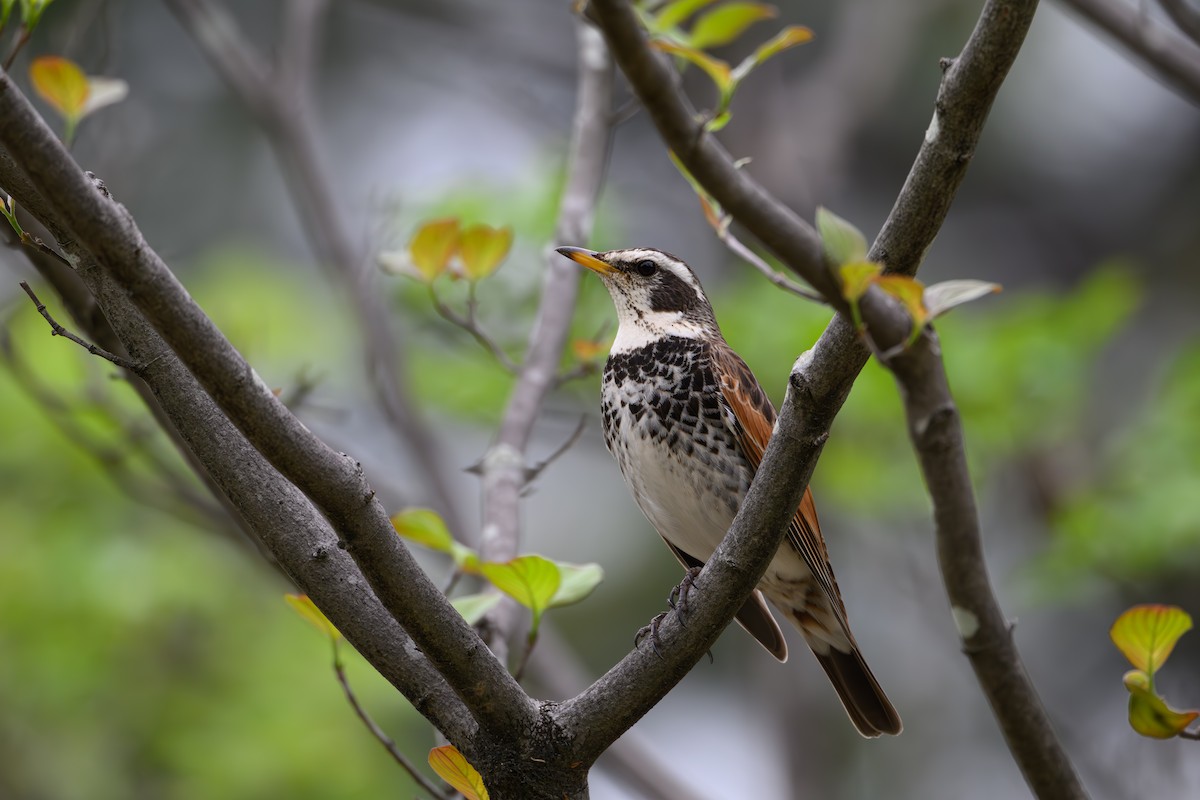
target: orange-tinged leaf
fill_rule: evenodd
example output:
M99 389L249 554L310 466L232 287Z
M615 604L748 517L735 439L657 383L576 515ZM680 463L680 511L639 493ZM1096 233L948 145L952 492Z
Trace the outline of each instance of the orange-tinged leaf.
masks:
M453 745L445 745L431 749L429 753L428 762L437 775L448 783L467 800L488 800L488 794L479 773Z
M463 263L467 279L472 280L479 280L492 274L509 253L513 239L513 230L509 227L494 228L484 224L478 224L463 230L459 240L459 255Z
M572 353L579 361L588 362L595 361L605 354L609 345L603 342L576 339L571 342Z
M732 84L731 72L728 63L713 57L695 48L665 39L656 39L652 43L655 48L668 53L679 56L699 67L707 73L717 86L721 96L725 97Z
M409 248L413 263L428 283L443 272L458 246L459 238L459 221L453 217L426 222L416 232L410 242Z
M899 300L913 320L913 327L911 335L906 346L910 346L915 341L930 319L928 312L924 304L924 287L921 282L909 277L900 275L882 275L875 279L875 284L884 291Z
M1123 681L1130 694L1128 708L1129 722L1134 731L1146 737L1161 739L1172 738L1187 728L1200 714L1198 710L1179 711L1171 708L1163 699L1153 692L1151 678L1147 673L1140 670L1134 670L1125 674Z
M856 330L861 331L864 325L859 304L859 300L881 273L882 267L878 263L863 261L858 261L844 264L839 267L838 274L843 295L850 305L852 320Z
M703 49L722 46L735 40L751 25L758 21L775 17L778 13L777 9L767 4L755 2L728 2L706 13L697 19L688 36L689 44L696 49Z
M492 584L531 610L536 620L548 606L561 584L561 573L556 563L538 555L524 555L506 562L486 562L480 565L480 571Z
M30 67L30 79L37 93L52 106L68 121L77 121L82 115L89 93L89 83L87 77L77 64L68 59L56 56L44 56L34 60Z
M1154 673L1165 663L1179 638L1192 628L1192 619L1180 607L1152 604L1133 606L1119 616L1110 630L1110 637L1114 643L1136 668L1147 673L1152 681Z
M439 552L452 553L455 543L452 536L441 517L433 510L421 508L411 508L397 513L390 518L397 533L404 538Z
M336 641L341 638L340 632L315 605L306 594L284 594L285 601L303 618L324 634Z

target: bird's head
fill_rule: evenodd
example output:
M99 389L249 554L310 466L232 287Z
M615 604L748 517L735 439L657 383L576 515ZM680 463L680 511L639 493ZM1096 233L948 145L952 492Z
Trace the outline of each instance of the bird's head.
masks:
M613 352L635 346L646 339L673 336L693 338L720 334L711 306L695 274L683 261L663 251L647 248L636 248L597 252L575 247L560 247L557 252L600 275L612 298L618 314L619 329Z

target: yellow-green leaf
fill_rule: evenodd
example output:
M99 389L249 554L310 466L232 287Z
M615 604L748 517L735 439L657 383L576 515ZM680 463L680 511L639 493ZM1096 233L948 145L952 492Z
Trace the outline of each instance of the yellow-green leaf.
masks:
M816 226L821 237L825 255L831 263L838 266L866 260L868 249L865 237L853 224L823 207L818 207L816 214Z
M285 594L284 599L298 614L324 634L336 641L341 638L341 634L336 628L316 606L306 594Z
M503 596L495 592L486 592L482 593L460 596L452 599L451 604L464 618L468 624L473 625L479 621L487 612L499 602Z
M1133 670L1124 675L1123 682L1130 694L1128 706L1129 723L1135 732L1147 737L1159 739L1168 739L1176 736L1190 725L1200 714L1198 710L1180 711L1170 708L1163 699L1153 692L1151 677L1141 670Z
M729 65L725 62L709 55L697 49L679 43L664 39L657 39L652 42L654 47L662 51L679 56L699 67L707 73L714 82L724 99L732 85L732 79Z
M513 240L513 232L510 227L494 228L484 224L478 224L463 230L459 240L459 255L463 263L466 275L469 280L479 280L492 274L508 254Z
M954 279L927 286L924 293L924 300L930 319L934 319L953 308L994 293L1000 292L1002 288L999 284L971 279Z
M843 296L850 304L852 320L856 330L861 331L864 327L859 304L859 300L881 273L882 267L878 263L863 261L857 261L840 265L838 272Z
M485 562L480 565L480 571L495 586L531 610L536 620L548 606L561 585L561 573L556 563L538 555L524 555L507 562Z
M453 745L444 745L433 749L429 752L428 761L433 770L467 800L488 800L488 794L479 773Z
M812 40L813 32L808 28L801 26L789 26L770 40L759 47L752 56L755 64L760 64L781 52Z
M666 4L654 18L657 28L664 31L679 25L698 11L714 2L714 0L675 0Z
M752 24L761 20L775 17L778 12L773 6L756 2L728 2L706 13L697 19L688 36L689 44L696 49L703 49L722 46L735 40Z
M555 562L560 572L560 585L548 603L549 607L560 607L578 602L586 598L604 578L603 570L598 564L592 563L580 565L562 562Z
M47 102L69 123L77 122L82 116L89 94L89 85L87 77L77 64L68 59L56 56L44 56L34 60L30 67L30 79L36 91Z
M897 299L904 307L913 321L913 328L906 346L910 346L915 342L930 318L928 311L924 304L924 285L916 279L901 275L881 275L874 280L875 284L881 289Z
M421 508L411 508L397 513L390 518L394 528L400 536L423 546L448 554L452 553L455 542L441 517L433 510Z
M1110 629L1110 636L1113 642L1137 669L1146 672L1152 682L1154 673L1165 663L1179 638L1192 628L1192 619L1180 607L1152 604L1133 606L1119 616Z
M459 221L453 217L426 222L417 230L410 242L409 249L413 263L427 282L431 282L443 272L458 246L459 238Z

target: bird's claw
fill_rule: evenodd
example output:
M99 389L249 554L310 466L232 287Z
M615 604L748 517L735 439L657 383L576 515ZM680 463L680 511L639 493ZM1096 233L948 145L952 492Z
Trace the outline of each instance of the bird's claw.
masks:
M669 607L677 613L681 626L686 627L686 618L688 610L688 598L702 567L690 567L679 584L674 587L669 594L667 600Z
M635 635L634 643L635 648L639 647L642 640L649 635L655 654L661 659L663 658L659 647L660 643L659 635L658 631L662 621L666 616L667 612L661 612L651 619L650 623L640 629Z

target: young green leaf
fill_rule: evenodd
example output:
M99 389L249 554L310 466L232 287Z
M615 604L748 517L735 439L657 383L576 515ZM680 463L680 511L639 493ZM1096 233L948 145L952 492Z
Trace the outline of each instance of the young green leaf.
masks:
M44 56L34 60L29 69L31 82L39 95L48 103L72 126L82 117L89 93L89 85L87 77L77 64L68 59L56 56Z
M856 330L862 330L863 326L859 302L870 286L880 275L882 267L878 263L863 261L845 263L839 267L838 272L843 296L850 303L852 319Z
M555 562L560 572L561 580L559 587L549 602L548 607L560 607L578 602L586 598L604 578L603 570L598 564L592 563L579 565L562 562Z
M37 26L43 14L53 0L21 0L21 6L23 18L22 20L23 24L27 29L31 30Z
M502 595L495 592L485 592L481 593L461 596L451 599L451 603L469 625L474 625L501 600Z
M758 21L775 17L778 13L777 9L767 4L755 2L729 2L705 13L697 19L688 36L689 44L696 49L704 49L726 45L738 38L749 26Z
M835 265L839 266L856 262L866 262L868 247L865 237L854 225L823 207L818 207L816 214L816 226L821 237L824 251L828 260Z
M875 284L881 289L899 300L913 321L913 328L905 347L909 347L915 342L930 319L928 311L924 304L924 285L916 279L901 275L881 275L874 280Z
M711 4L716 0L674 0L663 7L654 18L657 29L664 32L679 25L706 6Z
M411 508L397 513L390 518L394 528L400 536L430 549L449 554L453 552L455 541L441 517L433 510L421 508Z
M493 585L531 610L532 618L529 636L531 641L536 637L541 617L561 585L561 573L556 563L537 555L524 555L504 563L488 562L480 564L479 570Z
M664 39L655 39L652 43L655 48L668 53L679 56L699 67L707 73L716 85L722 98L722 111L727 102L727 97L732 86L732 79L730 69L728 64L697 49L672 41Z
M790 26L762 45L753 53L748 56L733 69L732 74L734 83L739 83L744 79L757 67L773 56L787 49L810 41L814 37L811 30L801 26Z
M1173 709L1153 691L1151 678L1147 673L1140 670L1131 670L1124 675L1123 682L1130 694L1128 709L1129 722L1134 731L1144 736L1159 739L1173 738L1186 729L1200 714L1198 710L1180 711Z
M306 594L285 594L284 599L300 616L326 635L335 641L341 639L341 634L336 628L316 606Z
M494 228L484 224L477 224L462 231L459 242L459 256L462 260L467 279L476 281L491 275L508 255L513 239L513 232L510 227Z
M1152 688L1154 674L1166 661L1179 638L1192 628L1192 619L1180 607L1152 604L1133 606L1120 615L1110 629L1110 637L1114 643L1136 668L1148 674Z
M467 800L488 800L489 796L480 774L453 745L444 745L429 750L428 761L435 773L449 784Z
M1000 292L1002 288L999 284L971 279L957 279L926 286L924 294L924 302L931 319L936 318L955 307L994 293Z
M443 272L458 246L459 236L459 220L452 218L447 218L427 222L418 229L409 244L409 249L412 261L427 283L431 282Z

